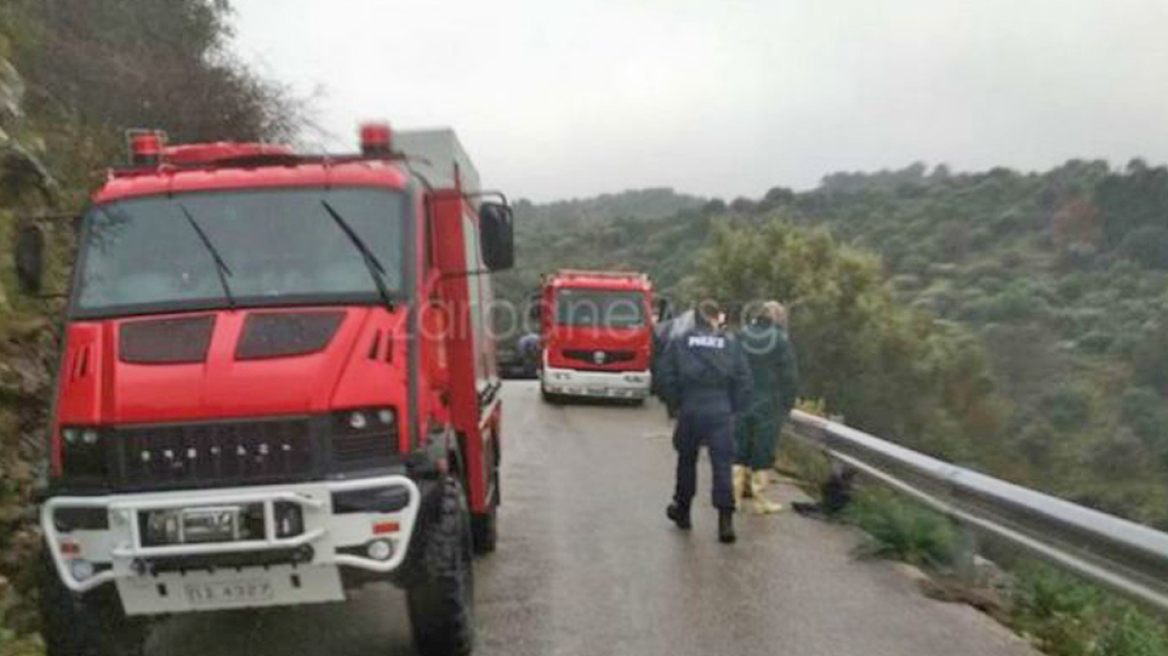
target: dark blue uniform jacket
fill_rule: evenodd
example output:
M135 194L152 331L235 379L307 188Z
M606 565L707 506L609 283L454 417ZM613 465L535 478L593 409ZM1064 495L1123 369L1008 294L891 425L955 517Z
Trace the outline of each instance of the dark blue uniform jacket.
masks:
M662 399L669 405L685 413L720 414L740 414L747 411L751 402L752 380L749 365L740 345L728 335L720 334L700 321L691 330L670 341L666 348L661 364L658 383Z

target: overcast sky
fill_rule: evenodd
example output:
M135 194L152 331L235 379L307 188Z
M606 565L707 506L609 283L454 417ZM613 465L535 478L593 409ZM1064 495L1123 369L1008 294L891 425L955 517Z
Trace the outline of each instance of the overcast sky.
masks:
M237 0L237 50L263 72L306 94L323 91L315 105L320 125L347 146L361 118L386 117L398 128L445 125L455 127L486 183L517 197L548 200L654 186L719 197L759 196L772 186L812 187L825 172L900 167L917 160L971 170L1003 165L1024 169L1045 168L1072 157L1105 158L1118 165L1137 155L1159 163L1168 159L1168 2L1162 0L367 0Z

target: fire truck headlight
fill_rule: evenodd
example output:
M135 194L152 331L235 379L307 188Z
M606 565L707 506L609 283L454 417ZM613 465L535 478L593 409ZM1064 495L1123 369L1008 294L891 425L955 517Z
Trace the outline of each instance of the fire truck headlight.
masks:
M348 426L355 431L360 431L365 429L368 425L368 421L364 413L358 411L351 412L348 418Z
M374 406L337 411L332 415L330 436L332 466L339 471L384 465L400 451L398 414L395 408Z
M107 440L102 429L95 427L64 426L60 430L62 466L62 474L66 477L100 477L107 473L107 453L106 446Z
M340 411L334 414L333 424L335 433L341 435L357 435L382 434L395 431L397 420L397 411L390 407L373 407L371 408L362 408Z

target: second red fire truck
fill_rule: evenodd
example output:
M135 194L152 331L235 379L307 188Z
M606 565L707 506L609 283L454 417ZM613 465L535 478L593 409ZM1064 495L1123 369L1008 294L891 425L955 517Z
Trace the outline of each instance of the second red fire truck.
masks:
M555 403L570 397L608 398L640 403L650 394L651 370L653 287L648 275L642 273L575 270L561 270L545 278L538 304L543 344L540 380L544 400Z

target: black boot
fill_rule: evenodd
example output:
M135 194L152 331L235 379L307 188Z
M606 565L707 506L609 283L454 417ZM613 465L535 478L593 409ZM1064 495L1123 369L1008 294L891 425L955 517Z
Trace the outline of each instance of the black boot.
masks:
M684 530L688 530L692 527L689 508L681 506L675 502L669 505L666 510L667 517L675 523L678 529Z
M736 542L736 537L733 526L733 511L729 510L719 510L719 517L718 538L720 542L728 544Z

